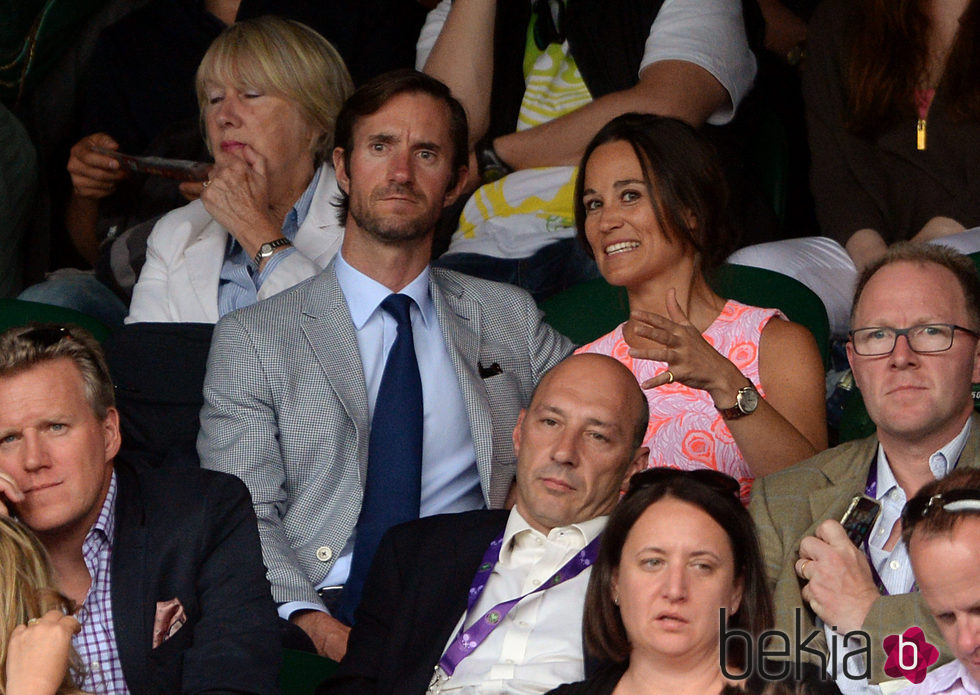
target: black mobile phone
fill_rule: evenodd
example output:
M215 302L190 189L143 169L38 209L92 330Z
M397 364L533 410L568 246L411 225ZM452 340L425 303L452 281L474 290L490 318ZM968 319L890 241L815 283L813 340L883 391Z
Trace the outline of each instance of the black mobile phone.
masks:
M880 502L864 494L855 496L841 519L841 523L850 539L855 545L860 547L867 539L880 512L881 506Z

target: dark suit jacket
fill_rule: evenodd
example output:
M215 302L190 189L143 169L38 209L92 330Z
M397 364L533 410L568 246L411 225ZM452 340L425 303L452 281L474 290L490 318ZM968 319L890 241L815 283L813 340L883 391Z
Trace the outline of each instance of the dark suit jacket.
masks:
M506 527L509 511L494 510L428 517L396 527L387 533L379 547L364 587L363 599L355 614L355 625L350 634L348 650L335 675L318 688L318 695L421 694L425 692L447 642L466 606L468 591L479 564L489 544Z
M169 470L137 470L117 460L116 528L112 551L111 594L116 641L127 685L132 695L156 693L254 693L264 695L277 692L281 652L276 613L261 558L256 522L246 487L235 477L201 469ZM152 640L157 604L178 597L187 615L187 623L154 650Z

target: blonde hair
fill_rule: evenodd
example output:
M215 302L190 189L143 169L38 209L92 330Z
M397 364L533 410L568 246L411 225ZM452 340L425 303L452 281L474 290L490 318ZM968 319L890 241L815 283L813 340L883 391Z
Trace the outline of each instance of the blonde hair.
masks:
M207 84L235 85L273 94L291 102L297 107L307 123L318 132L310 147L315 165L328 161L332 152L336 117L345 100L353 91L353 82L340 54L325 38L309 27L299 22L272 16L266 16L235 23L224 30L212 43L201 62L196 75L196 89L201 114L202 130L209 103Z
M19 522L7 517L0 516L0 695L6 694L6 675L7 653L10 636L15 628L33 618L39 618L52 609L69 614L74 609L73 603L55 589L50 562L46 552L34 534ZM81 693L72 675L80 672L77 656L72 651L72 659L64 679L56 695L72 695Z
M0 334L0 378L17 374L40 364L64 358L72 360L82 376L85 394L97 418L104 421L110 408L115 407L114 389L104 355L98 342L85 328L72 324L31 323L24 326L13 327Z

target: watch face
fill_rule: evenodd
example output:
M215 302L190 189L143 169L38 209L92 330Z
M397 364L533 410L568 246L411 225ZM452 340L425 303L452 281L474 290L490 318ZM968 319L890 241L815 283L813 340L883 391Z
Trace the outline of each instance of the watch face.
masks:
M270 255L273 250L271 244L267 242L261 245L259 250L259 254L264 257Z
M759 400L759 395L755 388L750 386L740 390L737 397L737 401L738 407L743 413L748 414L752 412L757 408Z

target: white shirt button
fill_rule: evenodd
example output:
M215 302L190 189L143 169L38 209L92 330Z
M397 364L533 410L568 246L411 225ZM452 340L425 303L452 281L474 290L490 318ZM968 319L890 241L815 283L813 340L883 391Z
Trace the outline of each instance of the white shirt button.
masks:
M327 546L320 546L316 551L316 556L319 561L323 562L327 562L331 560L333 553L332 549Z
M532 583L534 586L538 586L542 583L541 582L539 579L534 579L533 578Z
M892 560L889 564L889 567L893 570L898 570L901 566L900 562L896 560Z

